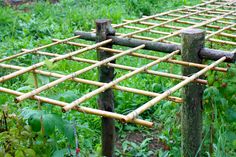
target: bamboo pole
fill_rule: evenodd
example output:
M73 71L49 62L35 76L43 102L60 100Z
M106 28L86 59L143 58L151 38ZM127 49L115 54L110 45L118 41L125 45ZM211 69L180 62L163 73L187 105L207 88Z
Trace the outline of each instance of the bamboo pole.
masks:
M231 34L222 32L221 32L216 35L221 36L232 38L236 38L236 35ZM183 29L186 27L182 27L178 26L179 27L168 25L163 25L162 27L170 28L178 30ZM161 34L168 35L172 33L167 32L157 31L155 30L151 30L149 31L157 34ZM197 22L177 20L176 22L180 23L197 24ZM150 25L155 25L155 23L147 22L143 22L142 24L142 22L139 24ZM124 26L124 28L137 29L141 29L138 27L128 26ZM206 19L201 18L189 17L187 18L192 19L196 19L205 21ZM157 18L155 19L160 20L166 21L169 19L161 18ZM206 30L206 33L210 34L215 32L213 31ZM176 15L172 14L171 16L179 17L180 16ZM229 25L233 25L236 23L233 23ZM221 27L217 28L218 29ZM126 21L125 19L124 21ZM231 26L230 28L232 28Z
M219 16L215 18L211 19L207 21L204 21L195 25L185 28L184 30L189 29L197 28L203 26L207 24L218 20L224 18L224 17L229 15L235 12L236 12L236 11L232 11L232 12L227 13L221 16ZM170 35L168 35L164 37L159 38L153 41L161 41L168 38L175 36L180 34L183 30L179 30L179 31L174 32Z
M52 43L38 47L31 50L24 51L20 53L18 53L14 55L1 59L0 58L0 63L6 61L17 57L22 55L38 51L39 50L43 49L56 45L63 43L67 41L68 41L79 38L81 36L75 36L73 37L72 37L62 40Z
M192 75L192 76L185 80L181 82L175 86L166 91L159 96L146 103L140 107L128 114L123 121L126 122L132 121L132 119L133 119L143 112L156 104L165 98L165 97L170 95L179 89L191 82L192 82L192 80L197 78L208 71L212 68L221 63L226 59L226 57L222 57L222 58L212 63L212 64L196 73Z
M73 56L76 55L80 54L84 52L98 47L106 44L112 41L112 39L108 39L108 40L92 45L91 45L88 47L86 47L82 49L74 51L64 55L58 56L60 57L53 58L48 61L53 62L54 62L68 58ZM5 76L0 77L0 83L4 81L6 81L10 79L25 73L42 66L46 63L44 62L40 62L38 63L21 70L15 72Z
M175 74L168 73L164 72L162 72L151 70L145 70L147 71L143 71L143 73L147 73L148 74L160 76L167 77L174 79L178 79L183 80L189 77L185 76L183 76ZM123 65L111 63L107 63L107 66L115 68L120 68L118 69L133 71L139 68ZM99 62L99 61L87 59L75 57L70 57L72 58L68 58L71 60L81 62L92 64L95 64ZM60 55L58 54L45 52L39 51L35 53L43 55L45 55L53 57L56 57ZM207 84L207 81L202 79L197 79L193 82L197 82L203 84ZM158 59L160 58L159 56Z
M90 108L88 107L80 106L78 107L74 107L73 110L80 111L78 112L89 114L106 117L109 118L113 118L117 120L121 121L121 119L125 117L125 116L121 114L115 113L110 112L97 109ZM39 101L47 103L61 107L67 106L69 104L64 102L63 102L56 100L55 100L40 96L34 96L29 99L37 100L41 100ZM148 127L152 127L154 123L150 122L140 119L135 119L135 120L130 123L133 123L141 125ZM0 92L3 92L14 95L19 96L23 95L24 93L16 91L2 87L0 87Z
M166 60L171 57L180 52L177 50L159 59L139 68L136 70L126 74L109 83L108 84L101 87L89 93L74 101L67 106L63 107L63 110L66 111L70 110L70 109L79 104L96 95L117 84L122 81L131 77L134 76L134 75L146 70L151 67L163 61L164 60Z
M222 44L234 45L235 43L233 42L229 42L231 41L227 42L227 41L225 42L221 42L223 41L212 38L210 38L206 40L217 43ZM132 37L137 39L148 40L155 41L158 39L154 38L141 36L134 35ZM160 27L163 27L175 29L179 31L183 30L187 28L190 28L188 27L181 27L166 25L164 25ZM148 25L152 25L152 26L156 25L156 23L146 22L140 22L140 24ZM175 42L170 42L166 40L161 40L162 42L176 44L180 44ZM180 34L173 35L173 33L168 33L167 37L168 36L171 37L173 37L178 35ZM142 30L138 27L134 27L132 26L128 28L132 29L131 28L138 30ZM234 37L232 38L236 37L235 35L227 34L227 36ZM117 33L117 35L124 35L126 34ZM212 31L205 31L208 33L212 33ZM160 38L164 38L167 36L165 36L164 37L160 37ZM125 21L127 21L126 19ZM149 31L151 31L150 29ZM225 34L224 36L226 36ZM166 20L167 22L167 19Z
M180 9L172 10L162 13L150 16L144 18L138 19L123 23L119 24L118 24L115 26L113 27L116 28L122 27L129 24L136 23L142 21L143 21L154 18L154 17L166 15L170 13L176 12L177 11L186 10L186 8L182 8ZM215 1L216 0L211 0L211 1L200 4L190 7L190 8L194 8L200 6L202 6L214 3Z
M208 38L209 41L216 42L223 44L231 45L236 46L236 42L231 41L227 41L223 40L210 38L209 40Z
M178 17L168 20L168 21L157 24L156 24L153 26L147 27L149 28L145 28L141 30L140 30L125 34L126 35L120 36L123 37L130 37L135 34L147 31L149 30L160 26L174 21L184 18L194 15L206 12L212 10L216 9L220 7L222 7L220 6L214 8L212 8L202 11L198 11L193 13L189 13L189 14ZM236 11L231 11L233 12L227 13L221 16L221 18L231 14L235 12L236 12ZM233 3L227 3L223 5L222 6L223 6L226 5L231 4ZM200 23L205 25L208 23L206 22L202 23ZM192 26L188 28L190 29L191 27L193 28L197 28ZM160 41L158 38L156 41ZM214 21L208 20L212 22ZM196 26L200 27L197 25L196 25Z
M210 38L206 40L214 42L216 43L223 44L234 45L235 43L233 42L229 42L231 41L227 42L228 41L223 42L219 40L212 38ZM155 38L147 37L135 35L134 35L131 37L136 39L147 40L154 41L157 39ZM179 45L179 43L174 42L166 40L162 40L162 42L167 43L169 43ZM171 26L167 26L163 25L162 27L167 27L179 30L182 28L179 27ZM128 28L130 29L141 30L142 28L132 26L130 27ZM161 34L157 32L156 33L155 30L148 30L151 32L157 34ZM164 33L171 36L172 33L168 33L168 34L164 32L161 33L164 34ZM234 38L235 36L236 38L236 35L227 35ZM126 34L118 33L116 34L119 35L124 35ZM208 33L212 31L206 31ZM182 29L185 29L183 26ZM155 25L154 23L151 24Z
M146 91L144 90L127 87L117 85L113 85L115 86L110 87L117 90L125 91L123 92L128 92L132 93L146 96L153 97L159 96L160 94L154 92ZM77 78L71 78L71 80L76 82L83 83L100 87L106 85L106 83L99 82L85 79ZM35 73L51 77L60 78L61 78L67 75L64 75L56 73L39 70L34 70L33 73ZM0 67L5 68L16 70L20 70L25 68L26 67L22 67L13 65L4 64L0 63ZM177 103L181 103L183 102L182 98L171 96L170 96L166 98L168 99L166 100L172 101Z
M200 14L199 13L198 17L194 16L187 17L188 19L201 20L205 21L209 19L201 17L199 17L199 16L203 16L208 14ZM232 24L235 22L224 21L220 20L216 21L223 24ZM170 16L177 17L182 15L176 14L167 14Z
M18 102L23 101L23 100L28 98L39 93L56 85L71 78L76 77L76 76L86 72L90 70L100 66L106 64L111 61L113 61L113 60L128 54L139 49L141 49L146 46L144 45L140 45L140 46L127 50L119 54L117 54L113 56L103 60L97 63L80 70L65 76L59 79L47 84L36 89L21 96L20 96L15 99L17 103ZM108 43L113 40L109 39L94 45L101 45L101 43ZM59 56L55 58L61 58L61 56ZM84 49L86 49L85 47Z

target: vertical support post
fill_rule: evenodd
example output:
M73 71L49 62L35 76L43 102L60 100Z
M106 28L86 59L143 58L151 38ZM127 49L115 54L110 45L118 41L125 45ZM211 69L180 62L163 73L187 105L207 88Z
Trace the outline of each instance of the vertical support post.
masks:
M102 156L112 157L114 152L115 136L115 126L114 119L102 117L101 127L102 129ZM101 19L100 20L96 20L96 42L100 42L106 40L108 35L115 35L115 32L111 25L111 20ZM112 89L108 89L99 95L98 101L99 107L100 109L112 112L114 111L114 95ZM102 66L98 68L99 74L99 81L107 83L112 81L115 76L114 72L114 68L106 66ZM103 50L97 50L97 54L98 60L103 60L107 58L112 56L113 54L110 53ZM112 48L112 44L110 42L109 44L102 46L105 47ZM115 60L111 62L115 64Z
M200 147L202 139L202 102L204 87L200 84L194 82L187 85L183 88L183 94L184 102L182 106L181 119L182 147L182 156L187 157L191 157L200 156ZM181 49L182 60L185 61L197 63L202 63L202 59L198 55L201 49L204 47L205 33L203 30L197 29L189 29L187 30L183 30L181 36L182 34L182 51ZM183 75L188 76L195 73L199 71L199 69L195 67L183 67L182 70Z

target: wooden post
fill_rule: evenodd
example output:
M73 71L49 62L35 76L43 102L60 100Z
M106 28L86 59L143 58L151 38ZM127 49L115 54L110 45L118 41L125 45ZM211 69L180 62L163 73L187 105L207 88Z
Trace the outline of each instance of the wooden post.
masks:
M183 88L183 94L184 102L182 106L181 120L182 146L182 156L187 157L191 157L200 156L199 148L201 144L202 138L201 133L202 135L202 105L203 91L204 89L202 85L197 83L190 83ZM185 61L197 63L202 63L202 59L199 56L199 51L204 47L205 31L198 29L189 29L182 31L182 51L181 49L182 60ZM182 71L183 75L188 76L195 73L199 71L199 69L194 67L189 67L183 66Z
M101 123L102 131L102 156L112 157L114 152L115 134L115 128L114 119L102 117L102 125ZM96 33L97 39L96 37L96 42L100 42L106 40L108 35L115 35L115 32L111 25L111 20L101 19L100 20L96 20ZM114 110L114 95L112 89L108 89L99 95L98 102L100 109L113 112ZM99 72L99 81L107 83L112 81L115 76L114 72L114 68L106 66L102 66L98 68ZM107 52L103 50L97 50L97 54L98 60L102 60L112 56L112 53ZM104 46L105 47L112 48L112 44L110 43ZM111 62L115 64L115 60Z

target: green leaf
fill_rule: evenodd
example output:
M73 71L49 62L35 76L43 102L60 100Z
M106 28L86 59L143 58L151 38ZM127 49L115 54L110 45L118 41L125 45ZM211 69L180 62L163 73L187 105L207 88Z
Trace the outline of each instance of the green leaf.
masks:
M25 157L24 153L22 153L24 152L20 150L16 150L15 155L15 157Z
M28 120L28 122L34 132L39 132L41 129L41 115L37 114L33 115L32 114Z
M52 157L65 157L63 156L67 153L68 149L67 148L63 148L65 149L58 150L53 153Z
M35 157L36 155L35 151L32 149L24 149L24 154L25 152L26 157Z
M65 135L70 143L73 143L74 141L74 137L75 139L74 134L74 130L73 128L70 124L66 124L65 127Z
M55 130L55 121L54 120L55 118L53 114L45 114L47 115L43 115L43 124L44 130L46 135L51 135Z

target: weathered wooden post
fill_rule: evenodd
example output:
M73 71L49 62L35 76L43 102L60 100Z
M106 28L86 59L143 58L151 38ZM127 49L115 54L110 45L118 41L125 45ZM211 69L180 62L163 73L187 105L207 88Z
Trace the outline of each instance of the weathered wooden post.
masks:
M113 156L115 139L115 127L114 120L109 118L102 117L102 125L101 123L102 131L102 156L112 157ZM100 20L96 20L96 33L97 39L96 37L96 42L100 42L106 40L108 35L115 35L115 32L111 25L111 21L110 20L102 19L98 19ZM113 112L114 108L114 97L112 89L108 89L99 95L98 102L100 109ZM115 76L114 72L114 68L106 66L102 66L98 68L99 72L99 81L104 82L111 82ZM112 56L112 54L103 50L97 50L97 51L98 60L102 60L104 59ZM112 44L108 44L102 47L105 47L112 48ZM114 61L111 63L115 63L115 59Z
M200 156L200 153L198 153L201 144L202 138L201 133L202 135L202 103L203 93L204 87L197 83L190 83L183 88L183 94L184 102L182 106L181 120L182 144L182 156L187 157L191 157ZM197 63L202 63L202 59L199 56L199 51L204 47L205 31L198 29L189 29L182 31L182 51L181 49L182 60L185 61ZM183 75L188 76L197 72L200 69L193 67L183 67L182 70Z

